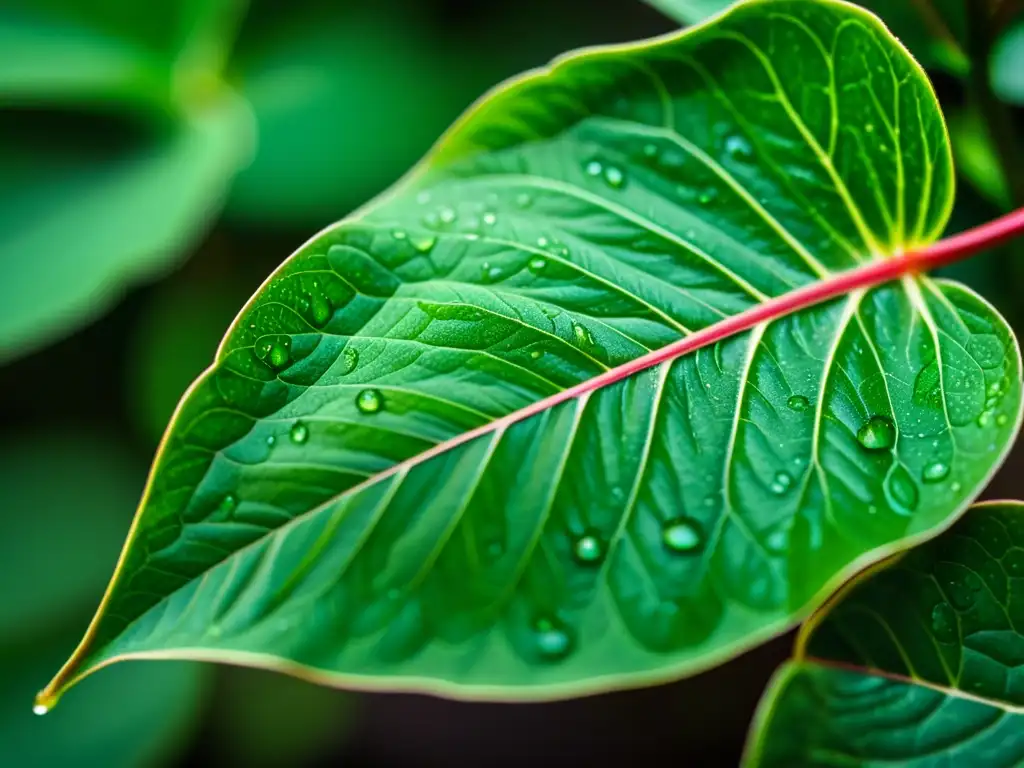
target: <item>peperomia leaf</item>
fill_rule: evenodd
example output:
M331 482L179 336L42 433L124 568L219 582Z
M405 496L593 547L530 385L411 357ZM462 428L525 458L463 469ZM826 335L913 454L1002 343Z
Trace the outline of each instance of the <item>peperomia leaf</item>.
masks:
M720 662L791 626L862 564L948 524L976 494L1002 457L1020 422L1021 370L1017 344L995 311L963 286L903 275L916 261L893 257L929 242L944 228L953 192L950 154L938 105L923 73L873 16L846 3L776 0L741 5L711 25L656 41L576 53L493 93L462 120L403 184L369 207L318 235L289 259L242 311L208 370L178 407L112 585L79 651L40 698L45 705L81 675L122 657L214 658L289 670L331 683L522 697L551 697L687 674Z
M1024 618L1020 596L1024 595L1024 504L1016 501L981 504L938 538L854 582L821 617L806 628L799 642L798 659L780 671L763 701L744 763L749 766L840 765L875 766L1017 765L1024 761L1024 672Z

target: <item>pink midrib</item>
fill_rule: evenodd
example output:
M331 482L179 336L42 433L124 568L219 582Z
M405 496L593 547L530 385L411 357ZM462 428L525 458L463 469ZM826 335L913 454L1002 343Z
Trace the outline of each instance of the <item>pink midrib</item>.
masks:
M440 443L365 480L345 493L350 494L485 435L504 432L510 426L572 399L586 395L639 372L713 344L765 322L785 316L856 290L874 286L914 273L924 272L964 259L985 249L994 247L1024 232L1024 207L993 221L919 249L907 251L900 255L876 260L800 288L752 307L679 340L481 426Z

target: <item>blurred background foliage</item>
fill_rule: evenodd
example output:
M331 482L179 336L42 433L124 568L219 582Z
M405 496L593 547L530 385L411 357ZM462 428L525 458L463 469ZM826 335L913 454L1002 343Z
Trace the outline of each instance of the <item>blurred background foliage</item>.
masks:
M714 672L661 688L534 706L456 703L416 696L342 693L270 673L169 662L130 662L103 671L74 691L47 718L32 718L30 699L71 650L101 595L132 517L152 453L182 392L209 362L229 322L266 276L304 240L395 182L465 108L495 83L575 47L643 38L699 21L727 4L720 0L521 0L511 4L463 0L289 0L3 0L0 5L0 482L5 491L0 530L0 766L130 766L211 764L256 766L509 764L589 762L613 752L656 765L675 754L703 765L735 765L747 723L764 682L789 649L786 637ZM1024 16L1020 0L867 0L930 70L949 121L962 183L949 231L970 227L1024 202ZM954 274L983 292L1021 327L1024 251L1011 246L956 268ZM992 495L1022 495L1017 454L996 481Z

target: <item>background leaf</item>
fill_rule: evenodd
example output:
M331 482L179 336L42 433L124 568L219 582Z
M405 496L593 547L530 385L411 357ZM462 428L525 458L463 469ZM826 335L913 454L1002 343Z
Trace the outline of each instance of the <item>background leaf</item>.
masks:
M847 6L807 1L743 6L714 26L660 43L584 53L499 92L461 123L409 185L305 245L244 310L218 357L176 414L125 560L87 647L55 685L98 663L141 652L238 661L300 671L320 679L397 687L467 686L479 694L560 695L688 673L719 662L791 625L858 564L946 523L980 490L1019 427L1020 354L1002 319L963 286L923 279L862 291L758 328L513 421L498 420L759 302L938 235L948 216L952 170L941 118L925 78L871 16ZM790 48L768 45L784 32Z
M1024 588L1024 503L1007 502L979 505L941 536L858 579L803 632L796 660L780 672L763 701L745 764L779 766L836 764L929 766L948 765L1012 765L1024 760L1021 707L1024 699L1020 661L1024 643L1020 597Z
M993 49L990 62L990 75L993 91L1002 99L1013 104L1024 105L1024 19L1008 27L1003 33Z

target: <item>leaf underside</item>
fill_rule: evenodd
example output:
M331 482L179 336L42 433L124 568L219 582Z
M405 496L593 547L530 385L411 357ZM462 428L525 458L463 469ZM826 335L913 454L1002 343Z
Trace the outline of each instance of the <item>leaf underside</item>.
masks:
M846 765L956 766L1010 766L1024 763L1024 673L1020 670L1024 652L1024 503L1002 502L976 506L948 532L854 584L801 638L807 657L783 667L766 695L746 760L747 766Z
M504 417L776 296L938 237L952 204L952 166L941 114L923 73L872 16L844 3L777 0L744 4L712 25L647 43L581 52L497 90L464 117L408 179L375 204L319 234L284 264L240 314L211 368L191 389L171 424L115 580L81 648L44 697L101 664L130 655L188 656L275 667L336 684L416 689L477 696L552 697L679 676L713 665L792 625L863 561L947 524L978 492L1019 427L1020 355L1005 322L968 288L921 277L862 291L783 317L517 420Z

